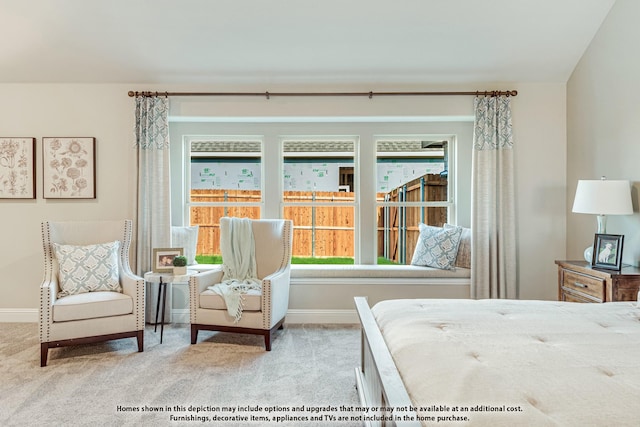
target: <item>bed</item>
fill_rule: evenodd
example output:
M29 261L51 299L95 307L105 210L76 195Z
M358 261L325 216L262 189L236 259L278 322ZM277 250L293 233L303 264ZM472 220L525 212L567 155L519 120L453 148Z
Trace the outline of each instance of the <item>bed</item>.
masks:
M470 425L511 426L640 425L640 309L635 302L614 302L603 304L581 304L565 302L508 300L441 300L427 299L382 301L370 309L365 297L356 297L355 301L362 328L362 365L356 368L356 384L362 405L364 423L371 426Z

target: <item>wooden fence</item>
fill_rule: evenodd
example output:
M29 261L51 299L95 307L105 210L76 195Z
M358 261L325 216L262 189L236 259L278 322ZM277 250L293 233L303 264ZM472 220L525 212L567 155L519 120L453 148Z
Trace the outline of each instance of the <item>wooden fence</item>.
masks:
M294 226L293 247L293 256L306 257L354 257L354 208L350 206L334 206L287 206L284 210L284 218L293 220ZM193 206L191 210L191 225L199 225L198 254L220 254L219 242L220 238L219 229L220 218L224 216L246 217L256 219L260 218L260 208L249 206L232 207L212 206ZM260 201L260 191L192 190L192 202L235 202L244 203ZM337 192L302 192L292 191L284 193L285 201L291 203L308 203L315 202L329 203L334 201L353 202L353 193Z
M398 207L394 206L381 208L378 212L378 256L384 257L396 263L409 264L419 237L419 223L442 227L447 220L447 207ZM447 187L448 183L446 177L442 177L438 174L429 174L409 182L402 186L394 189L386 195L385 201L393 202L446 201L448 196Z
M294 220L293 255L301 257L354 257L354 229L355 211L353 206L336 205L330 206L315 206L306 205L286 206L284 210L284 218ZM378 256L383 256L395 262L409 263L419 234L418 227L419 222L440 226L447 220L447 208L393 207L378 209ZM233 207L213 206L193 206L190 213L192 225L199 225L198 254L219 254L219 226L220 218L224 216L246 217L256 219L260 218L260 206L237 206ZM437 175L426 175L421 179L415 180L388 193L380 193L377 198L381 201L445 201L447 196L447 180ZM247 203L260 201L260 191L208 190L192 190L191 197L193 202L228 202ZM289 203L309 203L353 202L353 193L337 192L307 192L289 191L284 194L285 201Z

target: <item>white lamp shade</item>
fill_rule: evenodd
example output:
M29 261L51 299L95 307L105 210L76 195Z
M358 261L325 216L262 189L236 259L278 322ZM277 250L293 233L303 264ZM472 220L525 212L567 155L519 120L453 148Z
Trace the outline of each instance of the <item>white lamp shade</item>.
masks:
M579 180L576 191L572 212L579 213L606 215L628 215L633 214L633 210L631 198L630 185L629 181L623 180Z

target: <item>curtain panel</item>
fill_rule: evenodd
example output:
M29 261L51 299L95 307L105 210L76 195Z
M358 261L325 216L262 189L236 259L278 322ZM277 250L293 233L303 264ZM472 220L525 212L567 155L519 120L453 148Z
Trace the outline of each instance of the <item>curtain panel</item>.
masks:
M471 275L471 297L476 299L491 298L517 298L516 269L516 255L513 141L511 117L511 97L476 97L474 103L475 116L472 167L472 252Z
M170 184L169 129L168 125L169 99L160 97L136 97L135 125L137 158L138 162L137 248L137 254L136 273L141 276L146 272L152 270L153 265L152 254L153 248L165 248L170 246L171 217L170 210Z

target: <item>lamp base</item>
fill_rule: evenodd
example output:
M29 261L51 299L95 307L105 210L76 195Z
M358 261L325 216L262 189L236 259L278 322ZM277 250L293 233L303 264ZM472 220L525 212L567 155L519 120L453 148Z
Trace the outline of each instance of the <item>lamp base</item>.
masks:
M586 248L583 254L585 261L586 261L591 265L592 265L593 257L593 246L590 246Z

